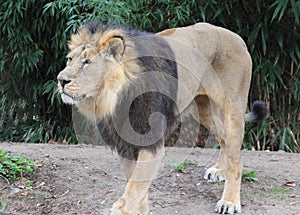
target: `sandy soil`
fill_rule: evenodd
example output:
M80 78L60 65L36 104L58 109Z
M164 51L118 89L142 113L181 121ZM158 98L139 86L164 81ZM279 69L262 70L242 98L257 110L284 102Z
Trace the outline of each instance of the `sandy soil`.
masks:
M0 178L1 209L0 214L31 214L35 215L40 214L97 214L104 215L109 214L109 207L122 195L126 182L118 157L109 150L102 146L82 145L75 146L47 144L1 143L0 148L5 151L9 151L14 154L23 155L28 158L43 161L44 165L37 170L35 174L26 177L19 183L8 183L5 179ZM211 183L204 180L203 176L205 169L213 165L217 157L218 151L214 149L186 148L168 148L158 176L154 181L150 189L150 215L191 215L214 214L213 210L215 205L222 193L223 183ZM242 214L289 214L300 215L300 155L281 152L260 152L242 151L244 173L255 171L258 181L245 181L242 185ZM185 166L185 173L177 172L171 165L184 161L189 159L192 163Z

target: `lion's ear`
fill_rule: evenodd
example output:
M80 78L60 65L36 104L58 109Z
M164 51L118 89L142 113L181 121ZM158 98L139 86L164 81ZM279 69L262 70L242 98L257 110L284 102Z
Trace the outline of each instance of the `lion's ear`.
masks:
M123 37L119 36L114 36L104 41L100 41L98 45L99 51L111 56L112 56L118 60L121 58L124 52L125 48L124 41Z

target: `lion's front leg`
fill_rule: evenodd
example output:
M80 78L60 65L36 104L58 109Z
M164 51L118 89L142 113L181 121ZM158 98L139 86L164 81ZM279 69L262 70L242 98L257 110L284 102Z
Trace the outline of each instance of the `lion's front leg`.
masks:
M125 192L119 200L113 204L113 206L111 209L111 215L146 215L149 213L148 198L148 190L152 182L152 181L156 174L160 165L162 157L164 156L164 147L158 147L156 154L148 150L141 150L139 153L138 159L133 170L130 178L126 186Z
M128 182L125 192L121 198L113 204L112 208L111 209L111 215L148 215L149 211L147 190L148 190L146 183L136 182Z

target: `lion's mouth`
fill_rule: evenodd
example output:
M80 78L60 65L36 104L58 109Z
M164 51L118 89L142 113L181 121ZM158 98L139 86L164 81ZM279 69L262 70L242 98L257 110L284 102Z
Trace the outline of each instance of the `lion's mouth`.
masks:
M67 92L64 89L61 94L62 98L62 100L66 103L75 103L80 101L84 99L86 96L85 94L81 95L72 95Z

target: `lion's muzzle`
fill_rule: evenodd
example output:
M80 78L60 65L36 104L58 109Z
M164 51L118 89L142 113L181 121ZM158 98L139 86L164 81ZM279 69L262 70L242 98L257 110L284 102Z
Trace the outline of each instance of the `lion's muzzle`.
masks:
M61 95L62 101L67 104L75 104L75 103L80 101L86 97L86 95L85 94L81 95L77 95L76 93L73 93L69 90L68 89L72 82L73 81L60 75L57 77L58 83L58 88Z

